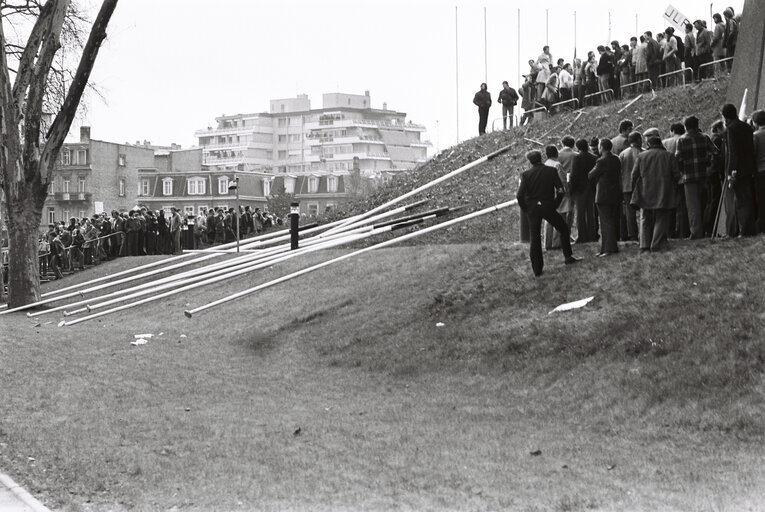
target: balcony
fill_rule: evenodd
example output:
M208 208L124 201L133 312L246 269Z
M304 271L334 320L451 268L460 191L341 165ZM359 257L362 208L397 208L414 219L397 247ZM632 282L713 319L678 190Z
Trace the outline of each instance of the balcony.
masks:
M65 192L57 192L53 195L56 201L65 202L86 201L90 201L93 193L87 192L79 192L75 193Z

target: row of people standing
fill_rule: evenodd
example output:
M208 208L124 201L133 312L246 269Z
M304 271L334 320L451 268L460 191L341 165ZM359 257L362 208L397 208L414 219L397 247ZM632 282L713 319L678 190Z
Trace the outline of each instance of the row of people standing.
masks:
M572 255L569 237L573 226L577 232L576 244L600 241L599 257L617 253L619 239L638 242L641 251L662 251L668 248L667 240L672 236L694 240L714 234L720 213L724 212L725 224L722 228L728 236L747 236L765 232L765 111L756 111L751 118L756 130L748 123L739 120L735 106L726 103L721 110L723 120L713 123L711 137L701 131L698 120L694 115L672 125L672 136L663 140L657 127L641 133L633 131L630 120L620 122L620 133L612 139L575 140L569 136L563 137L561 151L555 146L544 148L548 160L543 162L539 151L527 154L533 168L522 175L518 195L519 204L529 216L530 255L535 276L542 273L542 235L535 221L548 220L545 234L547 249L561 247L568 263ZM535 189L547 181L554 184L554 192L546 185L545 196ZM553 229L560 235L556 240L551 236ZM539 179L546 174L549 179Z

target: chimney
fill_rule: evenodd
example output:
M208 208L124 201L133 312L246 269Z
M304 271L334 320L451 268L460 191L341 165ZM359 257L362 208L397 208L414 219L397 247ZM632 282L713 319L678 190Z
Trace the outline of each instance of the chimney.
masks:
M90 130L91 130L89 126L81 126L80 129L80 142L89 142L90 140Z
M388 103L384 102L382 104L382 110L387 110L387 104Z
M369 90L365 90L365 96L369 97L370 96L370 92Z

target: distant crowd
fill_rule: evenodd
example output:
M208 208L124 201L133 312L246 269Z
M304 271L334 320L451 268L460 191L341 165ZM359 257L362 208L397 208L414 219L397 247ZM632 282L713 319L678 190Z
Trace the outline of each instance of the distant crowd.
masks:
M236 229L241 239L252 237L284 222L268 210L246 206L237 214L234 208L225 209L219 208L201 209L198 215L183 215L178 208L171 208L167 216L164 210L153 211L144 207L125 212L112 211L109 215L103 213L80 219L72 218L67 222L49 224L47 233L39 237L38 246L40 273L43 278L59 279L67 272L72 272L116 257L150 255L177 254L184 250L193 250L236 241Z
M708 66L711 62L734 57L741 19L730 6L722 14L713 14L714 28L710 31L705 20L698 20L684 25L684 36L676 35L673 26L659 31L655 38L652 31L645 31L641 36L631 36L629 45L620 45L618 39L597 47L597 52L589 51L585 62L574 55L573 62L566 62L564 58L553 59L549 46L544 46L541 55L528 61L530 71L522 77L526 80L517 91L504 82L497 101L502 107L503 130L513 125L513 111L519 100L524 111L520 121L521 126L532 119L535 111L553 112L555 105L572 107L575 102L580 106L605 102L621 97L623 85L626 91L638 92L654 88L675 86L687 76L699 81L719 73L730 72L731 60ZM486 133L489 111L493 100L484 82L472 100L479 110L479 134ZM693 71L681 72L685 68ZM660 79L666 73L672 73Z
M625 118L618 126L619 134L612 138L574 139L570 136L562 137L560 148L554 145L545 147L546 161L539 150L526 154L533 168L523 173L518 193L519 206L528 214L533 268L538 276L542 270L542 236L547 249L562 248L567 262L575 262L570 244L600 241L599 257L618 253L618 240L637 242L641 251L659 252L668 249L668 238L699 239L723 234L728 237L739 237L765 233L765 111L758 110L746 121L740 121L735 105L726 104L721 109L722 118L711 125L709 134L703 132L696 117L691 116L670 125L668 136L663 138L659 128L651 128L641 133L633 130L633 123ZM549 221L545 230L535 229L531 219L541 223L542 219ZM545 179L555 187L547 189Z

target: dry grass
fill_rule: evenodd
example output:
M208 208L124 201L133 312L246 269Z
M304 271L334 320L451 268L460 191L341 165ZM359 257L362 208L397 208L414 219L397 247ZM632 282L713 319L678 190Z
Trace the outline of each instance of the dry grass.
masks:
M288 271L289 265L162 303L72 327L56 328L57 317L42 317L40 325L22 316L3 317L0 350L0 466L46 501L63 510L362 510L754 510L765 501L765 469L762 465L765 385L763 366L765 239L718 243L676 242L671 253L642 257L632 247L605 261L590 257L574 268L563 267L560 254L548 254L545 278L531 279L523 245L424 246L375 252L187 320L180 311ZM547 315L555 305L594 294L597 299L581 311ZM165 333L141 347L129 346L133 333ZM127 263L122 259L89 272L103 272ZM576 250L589 256L594 244Z

